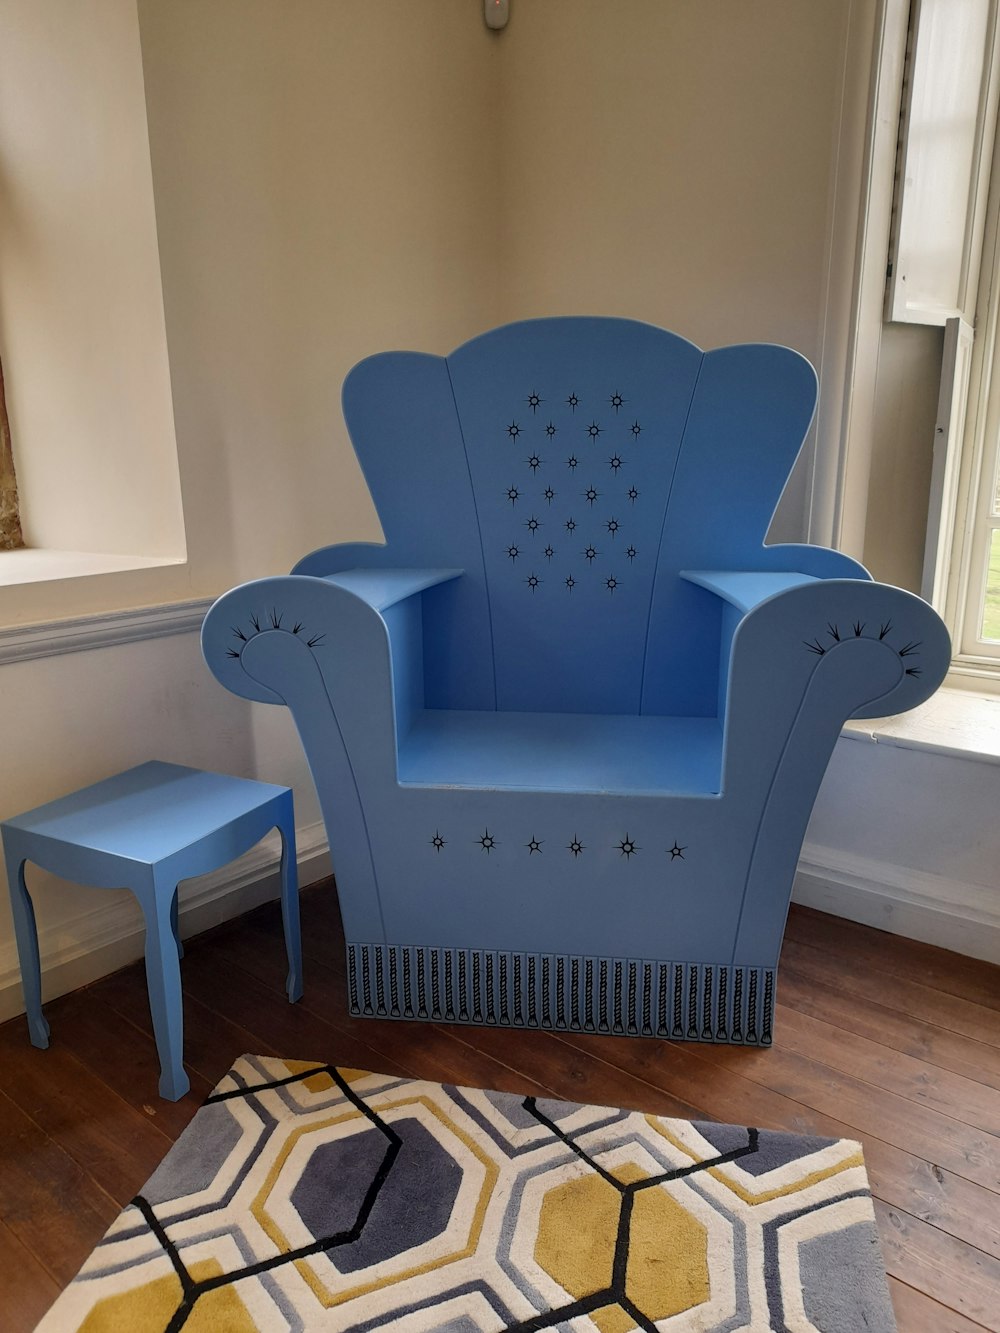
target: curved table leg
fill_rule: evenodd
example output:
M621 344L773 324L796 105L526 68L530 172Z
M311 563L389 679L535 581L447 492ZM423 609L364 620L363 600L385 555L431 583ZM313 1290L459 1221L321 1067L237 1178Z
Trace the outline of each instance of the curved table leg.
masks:
M176 884L158 880L154 869L146 883L130 885L142 907L146 923L145 962L151 1014L161 1070L158 1092L166 1099L176 1101L189 1091L190 1081L183 1068L183 1017L178 948L172 920L174 902L176 898Z
M281 903L284 934L289 967L286 982L286 989L289 1001L294 1002L301 998L303 991L301 941L295 832L292 796L290 791L283 803L282 815L277 825L282 843L280 870L281 878Z
M27 890L24 870L27 861L15 853L5 852L5 859L20 967L22 988L31 1043L38 1048L45 1049L49 1046L50 1027L42 1012L40 977L40 962L37 939L37 929L32 902Z

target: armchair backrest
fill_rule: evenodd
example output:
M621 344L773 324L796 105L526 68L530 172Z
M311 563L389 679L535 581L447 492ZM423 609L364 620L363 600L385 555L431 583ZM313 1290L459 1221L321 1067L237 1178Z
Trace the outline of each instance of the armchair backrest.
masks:
M715 599L677 577L682 568L756 568L771 517L813 414L816 378L807 361L787 348L750 344L703 353L687 340L649 325L622 319L568 317L511 324L475 338L446 358L391 352L362 361L344 383L345 416L385 531L388 563L463 567L467 574L449 607L431 608L425 626L428 702L437 706L622 713L661 712L710 715L716 711L720 619Z

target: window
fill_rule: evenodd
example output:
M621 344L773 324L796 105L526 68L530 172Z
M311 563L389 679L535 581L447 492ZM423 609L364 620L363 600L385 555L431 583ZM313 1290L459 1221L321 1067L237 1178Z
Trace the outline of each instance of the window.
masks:
M922 592L946 618L954 644L953 683L1000 682L1000 338L1000 168L995 151L1000 81L1000 33L998 0L915 0L910 10L909 49L903 91L896 187L885 316L891 321L945 326L940 396L937 414Z

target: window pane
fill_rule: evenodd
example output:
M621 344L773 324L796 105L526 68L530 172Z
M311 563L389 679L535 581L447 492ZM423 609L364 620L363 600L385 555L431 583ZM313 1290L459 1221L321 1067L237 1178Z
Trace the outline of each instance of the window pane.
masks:
M994 529L991 535L991 540L980 638L1000 642L1000 529Z

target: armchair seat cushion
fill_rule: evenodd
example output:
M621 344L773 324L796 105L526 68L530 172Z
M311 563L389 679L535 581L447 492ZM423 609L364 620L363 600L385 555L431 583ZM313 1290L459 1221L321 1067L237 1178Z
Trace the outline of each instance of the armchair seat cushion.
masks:
M545 790L629 795L656 794L708 795L719 792L722 754L722 731L718 718L425 709L415 715L411 729L399 743L398 778L405 785L474 789Z

